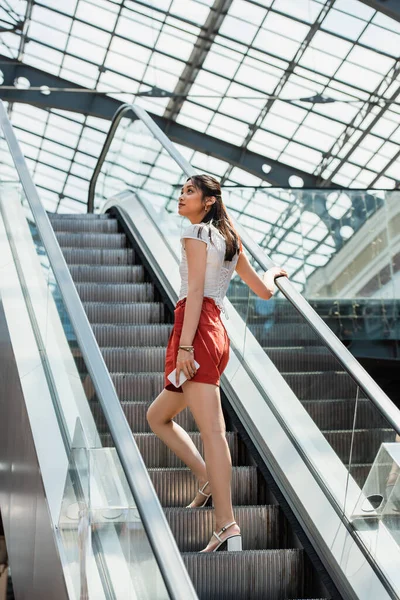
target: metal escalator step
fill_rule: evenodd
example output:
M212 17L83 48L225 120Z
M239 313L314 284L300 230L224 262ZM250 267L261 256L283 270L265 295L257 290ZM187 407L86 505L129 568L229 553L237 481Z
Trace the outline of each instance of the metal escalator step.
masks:
M63 247L62 251L67 264L116 265L128 265L133 264L135 255L132 249L125 248L117 249L81 248L71 248Z
M151 429L146 416L148 409L153 401L149 400L147 401L122 401L121 405L130 427L132 431L140 433L151 433ZM187 431L199 431L194 418L189 408L185 408L172 419ZM102 409L97 403L91 408L98 428L100 432L108 432L108 427Z
M151 283L125 284L109 284L87 283L77 283L76 287L82 301L107 302L154 302L154 285Z
M160 302L144 302L135 304L123 303L115 303L111 304L98 302L83 302L83 306L91 323L111 323L115 324L150 323L162 323L164 320L164 304Z
M360 488L364 488L363 487L372 467L372 463L368 463L366 464L352 464L350 472L351 475L355 480L358 484Z
M144 401L153 400L160 394L164 387L164 372L158 373L145 373L123 374L113 373L111 376L118 395L121 400L135 400L139 399Z
M318 372L290 373L282 373L282 375L300 400L307 399L328 399L334 397L338 399L346 399L355 400L357 392L357 385L346 372L333 371L325 372L322 371Z
M152 433L132 433L144 460L146 467L184 467L185 465L182 460L178 458L160 438ZM230 451L233 465L249 465L249 458L245 448L241 444L236 432L226 432L226 438ZM188 434L199 451L204 457L204 452L203 443L199 432L188 432ZM113 446L112 440L109 434L101 434L104 446Z
M350 400L336 399L334 400L311 400L301 401L304 407L316 423L320 429L329 430L338 430L351 429L353 426L355 406L355 400ZM357 414L356 421L357 429L385 428L387 425L383 417L379 415L377 410L369 400L363 399L359 399L357 405Z
M189 468L149 468L148 472L156 491L162 506L167 507L185 507L192 501L196 494L198 489L198 481ZM253 505L257 504L260 494L258 486L257 466L232 466L232 473L231 487L232 493L232 502L234 506Z
M98 324L92 324L92 329L100 347L113 347L152 346L160 346L166 348L173 326L173 324L122 325Z
M276 366L280 372L296 372L332 370L336 370L340 368L338 361L334 357L327 348L315 346L308 347L302 346L291 347L272 348L264 347L264 349Z
M352 463L372 463L374 460L381 444L385 442L395 442L395 435L392 429L375 429L371 430L355 430L352 453ZM350 429L345 431L324 431L322 432L334 450L346 465L349 461L352 432Z
M110 372L128 373L139 372L159 372L164 370L166 353L166 348L154 347L137 347L133 348L102 348L101 350L108 368Z
M248 324L249 328L261 345L266 347L287 346L322 346L321 342L308 324L295 323L293 324L271 324L266 321L262 324Z
M61 247L84 248L97 248L101 249L110 248L118 249L127 247L127 239L125 234L121 233L77 233L56 231L56 237Z
M56 220L69 220L73 219L84 220L106 220L114 218L111 214L107 213L102 214L94 213L54 213L48 212L47 215L51 221Z
M182 557L200 600L280 600L304 596L305 580L304 550L294 549L285 550L245 550L241 552L234 552L220 551L212 553L183 553Z
M53 219L52 224L54 231L89 232L118 233L118 221L115 219L72 219L64 218L62 219Z
M88 283L92 282L99 283L138 283L144 281L144 269L142 265L122 266L71 265L69 268L73 279L76 282L84 282Z
M243 550L260 550L280 548L280 509L278 505L268 506L258 505L256 506L235 506L234 511L235 520L241 529ZM164 512L168 521L179 548L181 552L198 552L208 544L214 529L213 523L214 511L212 507L194 508L176 507L174 508L164 508Z

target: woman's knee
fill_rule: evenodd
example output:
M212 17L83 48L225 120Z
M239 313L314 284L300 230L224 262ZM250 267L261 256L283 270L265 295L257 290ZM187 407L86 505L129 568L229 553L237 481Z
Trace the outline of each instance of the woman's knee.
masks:
M208 444L213 444L222 442L226 442L226 431L225 427L221 425L220 427L209 427L211 428L203 427L200 431L200 435L203 443Z

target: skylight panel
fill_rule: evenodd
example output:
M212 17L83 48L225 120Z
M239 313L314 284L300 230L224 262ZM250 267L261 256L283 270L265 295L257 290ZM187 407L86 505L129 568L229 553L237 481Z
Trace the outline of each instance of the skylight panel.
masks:
M274 0L273 9L287 14L312 24L316 20L322 9L321 4L312 0L302 0L293 2L293 0Z
M193 47L193 42L191 42L184 40L173 31L168 32L165 27L160 34L156 44L155 49L161 51L168 53L173 49L173 54L178 58L184 61L188 60L191 54Z
M400 23L378 11L377 11L373 19L373 23L376 25L394 32L400 34Z
M374 155L374 153L365 149L361 147L357 147L353 152L351 156L351 160L361 166L367 164L371 159ZM371 169L372 168L370 164L368 165Z
M351 62L380 74L383 75L387 73L395 65L394 60L375 51L367 49L356 44L346 59Z
M274 33L269 30L261 29L254 41L254 46L268 53L274 54L286 59L289 61L293 59L299 47L299 43L297 41L291 40L279 34Z
M282 137L273 134L266 131L262 129L258 129L255 133L253 137L253 141L259 144L262 144L266 149L270 147L277 150L282 150L286 145L288 140Z
M324 51L334 56L344 59L352 48L352 44L345 40L339 38L327 32L320 30L315 33L311 42L312 47L316 48L322 51ZM322 25L323 27L324 23L323 21Z
M210 11L208 7L201 3L194 0L185 0L183 3L182 0L173 0L170 9L169 9L171 13L180 17L199 24L203 24L206 20Z
M58 12L53 11L36 4L33 5L32 12L32 16L29 27L29 37L31 34L33 24L37 22L47 26L50 29L55 29L63 32L68 34L70 31L72 20L69 16L63 15Z
M285 150L285 155L289 155L293 157L296 157L308 162L315 164L319 164L322 157L321 152L312 149L304 146L295 142L290 142L287 146Z
M321 116L312 111L310 111L305 118L303 124L305 126L310 127L324 133L325 134L335 138L338 138L345 129L345 125L336 121Z
M244 142L245 136L238 133L237 134L237 130L227 129L218 127L212 124L207 128L207 133L212 136L238 146L239 146Z
M63 0L61 11L72 16L75 12L76 6L78 0ZM42 4L43 4L49 7L59 10L60 8L60 1L58 0L42 0Z
M336 9L364 20L369 21L373 16L375 12L375 9L367 6L358 0L336 0L334 7Z
M121 15L118 20L116 28L116 34L125 37L143 45L148 48L153 48L158 36L158 30L150 25L145 25L142 23L137 23L132 17L128 18Z
M341 63L341 59L324 52L311 47L308 47L300 59L299 64L326 75L332 76L339 67Z
M400 35L377 26L370 24L360 39L360 42L380 51L384 52L394 57L398 56L400 44Z
M381 75L359 65L356 65L346 60L342 65L335 76L337 79L342 80L360 88L370 91L375 90L379 85L382 79Z
M196 78L196 83L213 92L216 92L221 95L225 95L227 89L230 83L227 79L201 69Z
M266 69L263 69L261 64L257 64L253 59L245 59L243 63L239 68L235 78L235 80L248 85L264 92L268 94L272 94L280 80L281 72L273 73L268 73ZM253 94L249 93L246 95L250 96ZM251 60L252 66L249 63Z
M222 129L232 132L236 135L241 137L247 135L248 131L248 127L247 125L227 116L217 113L213 118L211 122L212 126L220 127Z
M400 176L399 177L400 171L400 160L399 158L395 161L386 169L385 174L398 180Z
M263 128L276 133L285 137L290 138L298 128L298 123L292 121L292 120L277 116L270 111L265 118L262 123Z
M239 20L243 20L254 24L258 26L261 24L266 14L266 10L258 6L249 2L242 0L234 0L229 10L228 14L238 18Z
M219 109L219 111L228 115L241 121L245 121L249 123L254 123L260 113L260 109L254 107L243 101L238 100L231 98L226 98L222 100Z
M27 63L29 58L32 61L28 64L33 64L33 60L39 59L40 63L39 68L43 68L46 72L52 72L58 74L58 69L63 60L64 54L60 51L43 46L43 45L32 40L28 45L24 60ZM51 70L51 65L57 68Z
M377 135L381 136L385 138L389 138L395 129L399 127L399 122L397 122L381 117L373 127L371 130L371 132Z
M333 146L335 142L335 138L332 137L325 134L320 131L303 126L301 126L295 134L293 139L318 149L324 152L328 150Z
M146 69L146 65L144 63L134 60L113 52L109 51L106 58L105 63L105 67L112 69L122 74L123 73L130 76L130 77L140 81L143 77L145 73Z
M106 49L87 41L71 36L69 39L67 47L67 51L72 54L81 58L86 58L92 62L99 64L103 63L106 53Z
M117 12L117 7L111 3L107 1L107 10L98 6L94 6L93 3L87 2L84 0L79 0L77 8L76 17L85 21L93 25L111 31L113 31L117 17L116 10Z
M234 60L227 57L216 51L210 50L207 54L207 56L203 64L204 69L206 69L217 74L220 74L226 77L232 78L235 74L239 64L239 60ZM215 45L212 47L217 48Z
M366 22L362 19L349 15L341 11L336 10L333 7L328 13L322 23L322 28L325 30L331 31L351 40L355 41L360 35L366 27Z
M254 25L243 20L227 15L223 21L221 26L219 29L219 35L225 35L239 41L249 45L254 38L258 30L258 26Z

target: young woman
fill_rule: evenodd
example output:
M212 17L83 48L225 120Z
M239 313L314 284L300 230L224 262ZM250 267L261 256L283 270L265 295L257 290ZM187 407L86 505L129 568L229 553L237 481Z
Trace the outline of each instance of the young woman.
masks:
M268 299L274 294L274 278L287 275L286 270L276 267L268 270L261 280L244 253L240 239L228 215L222 199L220 185L216 179L207 175L197 175L188 179L181 190L178 212L192 222L182 234L181 290L174 314L174 326L168 342L165 366L165 388L147 410L147 420L152 430L192 471L199 480L199 491L189 507L201 507L209 503L212 491L215 511L215 530L208 545L202 552L210 552L218 549L241 550L240 528L234 520L231 496L231 457L225 435L225 424L221 406L219 385L221 376L229 360L230 342L220 316L230 279L234 270L259 298ZM204 449L205 462L187 432L171 419L188 406L199 428ZM179 387L175 387L166 377L176 368L176 385L182 370L188 379ZM195 360L200 366L196 369Z

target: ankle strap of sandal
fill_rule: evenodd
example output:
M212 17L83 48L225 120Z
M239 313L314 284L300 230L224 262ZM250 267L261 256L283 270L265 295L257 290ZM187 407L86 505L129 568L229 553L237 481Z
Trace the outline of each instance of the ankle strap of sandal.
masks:
M208 480L202 487L202 488L198 490L198 492L205 496L209 497L212 494L207 494L203 491L207 486L209 484Z
M231 526L237 523L234 521L229 524L222 527L218 534L214 531L213 533L217 539L221 542L223 541L219 536L219 534L223 533L227 529Z

